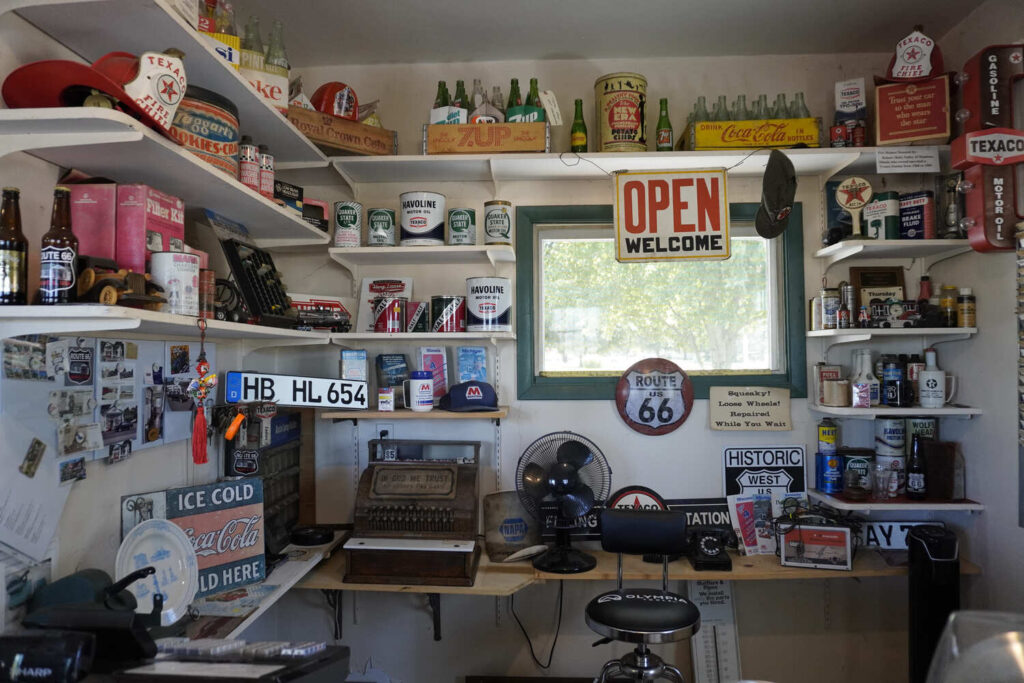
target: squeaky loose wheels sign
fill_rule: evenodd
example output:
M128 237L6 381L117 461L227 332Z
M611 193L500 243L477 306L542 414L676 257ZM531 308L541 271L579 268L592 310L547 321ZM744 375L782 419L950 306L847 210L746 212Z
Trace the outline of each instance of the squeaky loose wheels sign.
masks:
M729 215L726 194L726 173L724 169L690 171L620 172L615 175L616 195L614 214L616 234L616 259L620 262L646 262L691 259L726 259L730 258Z
M616 385L616 404L619 414L629 427L638 432L648 435L661 435L675 431L687 418L693 405L694 393L691 381L685 372L675 364L665 359L649 358L636 363L626 370Z

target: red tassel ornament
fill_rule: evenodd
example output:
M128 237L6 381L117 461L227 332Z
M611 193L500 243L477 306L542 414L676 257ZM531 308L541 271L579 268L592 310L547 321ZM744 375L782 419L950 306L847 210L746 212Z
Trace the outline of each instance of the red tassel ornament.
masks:
M196 370L198 377L190 382L188 392L195 402L196 408L194 416L192 436L192 454L194 464L200 465L208 463L207 450L208 429L204 406L209 390L216 386L216 374L210 374L210 366L205 355L205 342L206 320L200 318L197 322L200 332L200 352L197 359Z

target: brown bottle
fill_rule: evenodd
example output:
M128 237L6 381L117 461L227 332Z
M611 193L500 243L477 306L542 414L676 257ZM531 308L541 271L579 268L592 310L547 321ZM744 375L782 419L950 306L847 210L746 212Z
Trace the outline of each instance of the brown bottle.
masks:
M41 242L39 303L45 305L70 303L76 301L76 273L79 242L72 231L70 216L70 193L67 187L57 186L54 192L54 200L50 231L43 235Z
M28 283L27 279L28 265L27 255L28 251L28 242L22 231L19 201L20 189L8 187L2 189L2 204L0 204L0 305L23 305L27 303Z

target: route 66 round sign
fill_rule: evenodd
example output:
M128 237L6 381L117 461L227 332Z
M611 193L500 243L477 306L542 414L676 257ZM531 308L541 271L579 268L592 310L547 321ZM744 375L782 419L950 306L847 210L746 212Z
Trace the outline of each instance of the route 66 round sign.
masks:
M660 435L672 432L686 420L691 410L694 398L692 382L686 373L674 363L665 359L649 358L635 363L623 373L616 386L616 405L619 413L628 426L639 433L650 435Z

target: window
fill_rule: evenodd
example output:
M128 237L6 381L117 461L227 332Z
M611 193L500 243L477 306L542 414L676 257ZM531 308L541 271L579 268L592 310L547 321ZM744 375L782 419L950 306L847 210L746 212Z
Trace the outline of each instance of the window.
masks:
M800 205L794 207L790 229L779 239L765 240L756 235L752 223L758 204L731 204L730 211L733 254L729 260L638 264L620 264L615 262L611 205L517 207L517 298L519 399L612 399L618 378L630 364L646 357L666 357L689 373L698 397L706 398L711 385L762 385L790 387L794 397L806 396L801 216Z

